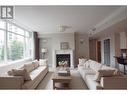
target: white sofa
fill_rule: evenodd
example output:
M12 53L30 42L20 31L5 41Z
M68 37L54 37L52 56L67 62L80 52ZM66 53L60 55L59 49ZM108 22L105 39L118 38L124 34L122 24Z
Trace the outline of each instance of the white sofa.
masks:
M82 77L89 89L93 89L91 90L98 89L127 89L127 76L125 75L119 74L119 71L115 68L109 67L101 64L97 62L92 60L80 59L79 61L78 70L80 73ZM107 71L109 70L114 71L112 76L102 76L100 77L100 81L97 81L96 78L97 75L99 70L107 70ZM116 73L118 74L115 74Z
M32 67L33 65L33 63L31 62L26 65L30 64L29 65L29 68L27 65L28 70L30 71L29 74L29 75L31 79L27 81L24 80L23 76L18 76L10 75L6 74L0 75L0 89L35 89L41 81L45 76L47 74L48 70L48 66L46 65L41 65L39 64L36 68ZM21 67L21 68L25 68L23 67L25 66Z

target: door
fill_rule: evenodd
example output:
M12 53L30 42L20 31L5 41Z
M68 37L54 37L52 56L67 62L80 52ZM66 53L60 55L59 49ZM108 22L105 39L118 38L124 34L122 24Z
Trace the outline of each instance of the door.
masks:
M100 64L101 62L101 41L97 41L97 60Z
M104 64L108 66L110 66L110 39L106 39L105 41L104 39Z

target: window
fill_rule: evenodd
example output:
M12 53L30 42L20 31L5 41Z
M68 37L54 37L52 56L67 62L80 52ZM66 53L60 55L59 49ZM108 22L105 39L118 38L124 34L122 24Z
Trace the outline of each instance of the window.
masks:
M23 56L24 52L24 45L25 45L24 41L24 37L19 35L17 35L13 33L8 32L8 38L7 47L8 51L7 49L7 54L8 60L7 58L8 62L9 62L17 60L22 59L24 58L24 54ZM12 37L12 39L8 39L10 38L9 35L10 33Z
M0 20L0 29L5 29L5 22Z
M0 41L0 63L3 63L4 61L4 31L2 30L0 30L0 36L1 34Z
M31 51L32 53L31 49L32 50L31 48L33 43L31 42L33 42L32 39L32 32L27 31L18 26L6 21L7 22L3 21L0 21L0 36L1 34L0 41L0 63L7 63L14 62L14 61L23 59L27 58L31 58L32 54ZM6 35L8 36L5 36Z

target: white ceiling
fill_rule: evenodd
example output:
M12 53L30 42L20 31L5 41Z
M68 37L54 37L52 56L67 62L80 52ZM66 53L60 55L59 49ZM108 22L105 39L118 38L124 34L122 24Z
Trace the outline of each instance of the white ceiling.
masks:
M120 8L119 6L15 6L15 20L19 22L25 26L33 31L36 31L40 33L38 34L47 33L54 33L58 32L58 26L61 25L65 25L70 27L72 28L67 29L67 32L73 32L77 31L78 32L83 32L87 33L92 29L98 24L108 17L114 12Z

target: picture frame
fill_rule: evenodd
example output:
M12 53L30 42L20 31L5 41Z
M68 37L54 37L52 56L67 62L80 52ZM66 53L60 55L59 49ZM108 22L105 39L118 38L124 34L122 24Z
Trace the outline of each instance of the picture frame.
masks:
M64 50L69 49L69 42L61 42L60 45L60 49Z

